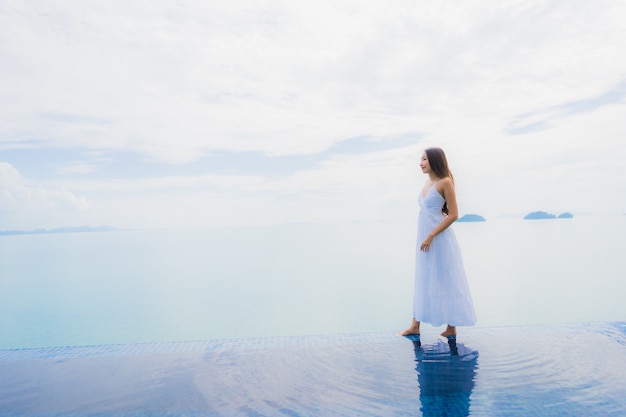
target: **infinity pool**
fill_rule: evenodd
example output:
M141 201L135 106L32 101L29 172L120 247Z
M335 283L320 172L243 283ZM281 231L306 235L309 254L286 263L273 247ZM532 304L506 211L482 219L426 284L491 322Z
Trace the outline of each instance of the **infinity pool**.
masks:
M626 416L626 306L623 301L626 270L620 251L626 228L626 217L586 218L541 223L507 219L454 226L463 249L479 321L476 327L460 329L456 347L437 336L442 329L424 325L420 342L394 335L410 321L415 225L294 225L263 229L184 231L157 231L51 235L5 236L0 240L0 416L11 416L553 416ZM588 245L588 241L604 241L604 245Z
M388 333L367 333L239 339L165 343L0 350L0 416L396 416L622 416L626 410L626 323L588 323L567 325L476 328L464 331L453 346L431 329L424 331L418 341Z

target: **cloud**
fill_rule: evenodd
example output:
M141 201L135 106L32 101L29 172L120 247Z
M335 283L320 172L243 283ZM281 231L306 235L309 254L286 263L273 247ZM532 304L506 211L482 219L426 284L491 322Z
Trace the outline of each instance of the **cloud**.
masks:
M394 7L382 2L318 2L314 5L288 2L257 3L189 2L121 5L117 2L93 2L66 7L64 2L52 1L43 5L25 2L3 10L6 40L2 45L3 61L10 64L2 71L9 82L2 107L11 116L3 133L14 141L37 140L54 145L137 151L168 162L188 162L214 150L256 151L279 155L321 152L344 138L366 135L381 136L408 131L433 131L448 118L465 112L482 113L501 109L518 114L555 101L557 97L568 99L575 84L578 91L592 93L620 75L621 66L603 64L622 48L625 41L602 42L602 35L609 35L620 6L613 3L559 7L543 2L512 3L510 7L496 7L498 2L480 2L448 8L438 5L398 2Z
M146 227L257 226L295 222L330 222L380 220L412 219L414 215L414 194L404 190L415 188L417 155L420 147L416 145L358 153L336 153L322 161L314 168L297 170L280 176L266 175L233 175L217 174L158 176L146 178L102 179L73 179L50 183L51 186L65 186L89 200L89 208L81 213L81 223L104 224L96 219L109 218L107 224L119 227ZM390 217L383 212L390 208L395 215Z
M624 103L626 98L626 79L622 81L608 90L590 98L577 100L553 106L517 116L513 118L506 130L511 134L522 134L550 128L553 122L564 117L569 117L578 113L589 112L594 111L604 106L615 104Z
M0 209L2 220L0 224L3 227L22 224L32 224L38 221L48 221L61 214L66 218L76 211L86 209L88 205L85 199L77 196L67 191L60 189L34 184L23 178L13 166L7 163L0 162Z
M91 221L129 223L154 215L153 223L208 223L243 219L314 219L314 208L327 219L354 210L370 205L371 218L389 218L395 203L408 201L418 184L398 177L422 146L437 145L445 148L457 175L460 196L473 212L524 210L537 196L558 205L557 197L543 189L546 177L562 180L559 198L575 207L588 207L566 182L583 171L600 183L600 175L587 170L592 166L621 180L624 170L614 163L624 153L616 144L623 136L626 37L620 17L626 13L626 4L611 1L558 3L540 0L503 2L494 0L450 4L398 1L251 2L242 0L123 3L116 0L73 4L54 0L42 4L31 1L0 4L0 77L4 88L0 100L0 158L45 190L60 190L89 199L89 209L80 212ZM606 146L612 153L597 157L606 163L574 163L596 153L595 146ZM626 201L602 187L598 189L610 193L614 207L626 207Z

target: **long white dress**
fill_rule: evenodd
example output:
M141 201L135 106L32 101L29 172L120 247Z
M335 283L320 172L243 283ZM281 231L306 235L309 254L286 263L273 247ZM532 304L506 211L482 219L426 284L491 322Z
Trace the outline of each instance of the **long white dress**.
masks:
M433 238L428 252L420 252L420 245L427 236L444 218L442 211L445 200L437 190L435 184L427 191L425 197L420 190L418 201L420 208L418 219L418 228L415 275L414 316L415 320L428 323L437 326L444 324L455 326L467 326L475 324L476 318L474 307L469 288L459 245L454 232L450 226Z

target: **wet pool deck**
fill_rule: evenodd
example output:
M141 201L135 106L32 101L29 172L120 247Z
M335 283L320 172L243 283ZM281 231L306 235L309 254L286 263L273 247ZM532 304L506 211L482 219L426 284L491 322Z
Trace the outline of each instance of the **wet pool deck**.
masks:
M593 323L585 324L460 329L456 353L437 333L437 329L425 329L418 343L391 333L375 333L120 345L0 350L0 416L389 416L442 415L511 416L543 416L626 415L626 323Z

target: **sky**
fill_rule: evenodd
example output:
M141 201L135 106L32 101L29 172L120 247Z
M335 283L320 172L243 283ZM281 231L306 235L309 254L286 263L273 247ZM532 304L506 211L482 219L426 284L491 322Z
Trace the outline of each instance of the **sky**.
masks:
M485 217L520 216L536 210L605 215L626 213L626 2L609 0L587 1L453 1L445 2L362 0L233 0L67 1L0 0L0 230L25 230L83 225L134 228L261 226L291 223L322 223L415 221L418 193L425 179L417 164L424 147L442 146L455 176L460 215L474 213Z

